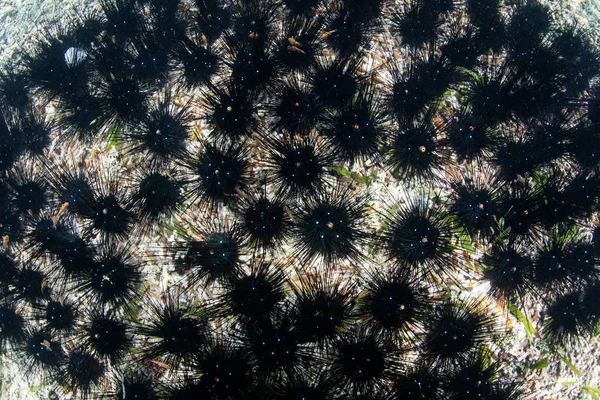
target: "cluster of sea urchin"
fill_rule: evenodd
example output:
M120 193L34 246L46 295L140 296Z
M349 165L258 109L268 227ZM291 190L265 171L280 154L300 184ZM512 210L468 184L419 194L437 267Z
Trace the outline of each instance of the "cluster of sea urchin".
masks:
M91 15L73 17L44 31L30 48L0 70L0 292L0 348L6 359L21 366L30 380L41 380L55 398L172 399L517 399L525 392L526 375L506 380L509 351L498 351L508 334L498 323L508 315L497 308L542 305L543 339L556 343L595 332L600 319L599 229L593 230L600 193L600 126L599 53L585 29L553 20L549 8L533 0L505 3L500 0L101 0L101 9ZM475 296L463 290L465 281L489 288Z

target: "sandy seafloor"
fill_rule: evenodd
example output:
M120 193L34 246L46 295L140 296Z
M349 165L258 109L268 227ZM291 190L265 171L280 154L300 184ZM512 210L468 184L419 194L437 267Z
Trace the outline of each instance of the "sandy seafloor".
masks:
M507 316L516 338L509 348L503 349L510 354L514 364L505 371L508 375L525 377L528 399L593 399L594 388L599 389L596 399L600 397L600 345L598 337L582 343L574 343L561 354L562 358L546 354L540 340L528 339L522 325L511 316ZM17 53L31 44L36 34L42 27L54 24L68 16L98 10L99 4L92 0L0 0L0 62L4 63L14 58ZM46 399L46 391L35 377L22 376L13 362L2 355L0 366L0 399ZM591 31L600 34L600 0L568 0L554 1L547 1L555 11L555 17L578 21L579 24L588 26ZM526 362L531 363L548 356L549 363L547 367L522 373L522 367ZM536 310L530 310L529 317L535 326L536 320ZM158 279L162 279L159 274L153 274Z

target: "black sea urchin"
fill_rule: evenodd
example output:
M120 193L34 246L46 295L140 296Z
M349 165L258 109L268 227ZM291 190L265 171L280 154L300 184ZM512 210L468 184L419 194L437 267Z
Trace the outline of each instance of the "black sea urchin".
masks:
M188 237L186 242L174 246L174 250L183 252L182 256L176 259L177 270L188 275L192 285L203 281L211 282L231 277L236 273L240 263L240 258L244 251L242 247L243 241L243 236L238 226L213 226L202 232L198 232L201 237L197 238Z
M358 301L359 310L373 328L381 334L398 335L404 339L414 339L416 332L419 328L429 306L427 297L419 286L417 281L408 275L404 269L392 268L384 271L376 270L368 272L365 278L366 293Z
M383 387L391 376L394 370L399 367L398 362L398 350L382 336L363 325L356 325L349 331L341 335L339 339L332 344L333 350L331 372L334 380L339 382L340 389L345 393L351 394L366 393L371 393L379 387Z
M279 249L285 241L293 227L293 223L290 214L289 207L284 201L279 198L270 199L265 196L250 196L246 199L242 199L242 205L240 211L240 228L247 237L247 240L250 246L264 250L269 249Z
M79 276L74 287L92 303L118 309L130 304L133 298L137 296L142 280L139 266L132 255L129 250L121 246L109 244L100 249L98 256L90 266L88 271Z
M318 60L316 67L308 79L313 87L313 92L320 100L324 104L329 107L341 107L346 102L352 98L358 88L358 83L359 79L358 75L360 59L355 56L347 59L339 58L332 60Z
M466 365L482 348L488 341L487 330L493 329L494 319L486 314L486 310L482 309L482 303L463 303L448 301L438 305L424 324L430 329L423 339L423 351L422 355L428 363L447 370Z
M389 260L396 262L405 267L425 276L441 276L450 274L451 264L449 258L454 248L450 240L451 232L448 228L448 215L444 210L434 206L430 200L421 198L413 203L399 209L388 217L387 226L382 236L384 250Z
M69 355L61 370L56 375L56 380L68 391L78 391L84 399L89 398L92 392L101 386L101 381L105 374L106 368L97 357L87 352L81 351L72 351Z
M217 146L207 143L199 156L188 161L186 166L189 170L187 182L189 191L188 196L194 199L199 199L207 203L209 207L213 208L217 205L229 202L235 202L237 195L245 190L248 180L248 163L246 150L238 145Z
M323 102L310 90L309 86L305 83L293 77L282 81L276 84L277 98L271 106L273 114L276 116L274 128L276 131L280 130L284 133L292 136L296 134L304 135L308 135L313 129L317 128L324 117Z
M10 173L7 180L12 190L12 201L16 209L23 213L37 214L48 205L50 198L48 191L48 185L43 174L35 175L30 171L17 169Z
M436 173L438 169L443 168L445 164L449 162L449 158L444 149L438 142L436 128L431 119L431 114L421 119L401 122L393 128L394 130L391 136L391 142L387 148L386 155L387 161L393 174L397 179L410 180L432 181L436 179Z
M391 398L394 400L398 400L402 399L413 400L421 399L436 400L444 398L442 390L443 380L435 368L423 364L414 366L394 379L393 392Z
M299 284L294 285L292 289L295 298L292 310L292 317L295 330L300 336L301 342L310 342L320 344L333 339L338 332L348 326L353 315L356 302L355 295L356 288L354 284L345 282L338 278L332 278L328 272L324 275L311 278L301 278Z
M28 329L25 338L21 348L22 361L25 368L28 373L53 373L61 367L65 358L65 354L61 344L54 336L51 332L37 329Z
M306 263L310 262L318 258L328 263L335 263L344 259L357 260L361 258L361 244L367 240L368 235L362 227L361 222L365 215L366 199L363 195L351 196L349 190L341 190L334 197L324 196L308 199L294 211L297 217L296 256Z
M134 178L136 189L128 206L138 217L138 223L142 225L147 224L146 229L150 229L154 224L168 219L181 209L184 197L184 190L183 179L178 176L175 172L164 172L159 169L151 169L140 174Z
M198 382L198 389L197 393L203 393L208 394L215 399L227 399L245 395L253 385L251 374L251 366L248 354L231 342L215 342L208 347L200 354L196 362L196 368L201 373L201 377Z
M163 164L175 159L185 158L187 140L190 135L190 129L189 104L177 109L174 105L169 91L164 96L155 103L151 103L146 112L141 115L141 119L133 122L130 133L126 133L125 137L129 143L128 151L132 153L143 153L150 164Z
M385 114L375 93L375 88L371 86L366 86L359 89L355 95L342 107L337 111L330 113L325 120L322 130L324 136L328 138L332 152L337 161L349 163L377 159L380 143L386 132L384 128Z
M14 305L5 301L0 306L0 327L2 328L0 331L0 345L2 345L2 350L5 351L7 344L13 346L22 341L25 337L25 321L23 317L16 312Z
M210 340L209 326L207 319L195 313L192 307L182 304L178 297L173 295L167 295L164 304L160 304L155 301L151 302L149 319L137 329L137 333L148 340L148 345L141 355L146 359L151 360L160 359L172 368L178 368L181 363L191 362L194 358Z
M131 343L130 327L118 317L107 313L94 312L90 313L84 329L80 332L82 347L98 358L115 363L119 362L125 354Z
M455 183L453 186L454 192L449 209L450 213L456 218L459 225L471 236L479 236L486 239L492 237L494 233L498 231L497 220L499 216L498 189L493 182L484 182L476 180L469 180L462 184Z
M114 395L117 399L136 399L159 400L159 394L163 393L162 386L140 371L135 371L128 370L117 377L115 386L116 388Z
M215 310L219 316L229 316L237 318L241 321L245 322L262 323L269 320L272 315L283 302L285 298L285 285L287 278L280 268L264 263L252 264L249 272L241 270L237 271L223 284L225 292L216 299Z
M308 345L301 343L301 338L299 334L294 328L288 310L282 312L278 312L266 321L247 325L240 336L245 346L252 355L252 362L259 385L266 386L259 389L268 393L275 388L268 386L275 380L279 380L284 376L293 376L302 374L315 358Z
M273 183L277 188L277 194L285 198L299 198L312 197L325 190L332 180L328 169L334 162L329 148L319 140L303 139L292 139L288 141L269 141L268 146L270 157L267 162L267 183Z
M76 320L76 306L71 300L62 297L57 300L50 299L43 308L43 315L42 320L45 327L52 330L70 332L74 328Z
M484 266L484 277L489 280L491 288L490 293L498 298L503 297L510 301L520 300L521 301L529 297L535 292L533 281L533 260L519 247L497 244L492 247L490 251L483 256L481 262Z

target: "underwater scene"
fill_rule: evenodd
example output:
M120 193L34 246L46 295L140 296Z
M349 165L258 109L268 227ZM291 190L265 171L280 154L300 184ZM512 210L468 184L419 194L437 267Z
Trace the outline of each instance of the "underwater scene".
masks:
M600 2L528 0L69 0L3 0L0 7L0 399L88 400L428 400L600 399Z

